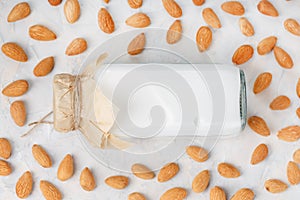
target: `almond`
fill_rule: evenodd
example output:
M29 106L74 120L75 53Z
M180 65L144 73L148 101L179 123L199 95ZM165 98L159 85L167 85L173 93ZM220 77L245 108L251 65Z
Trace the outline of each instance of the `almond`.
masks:
M197 32L196 37L196 41L199 51L202 52L207 50L211 44L212 40L212 32L209 27L205 26L201 26Z
M16 61L22 62L26 62L28 59L28 58L25 52L22 47L17 44L12 42L9 42L2 45L2 52L8 57Z
M157 182L165 182L171 179L175 176L176 176L179 171L179 165L176 163L169 163L167 164L161 168L158 174L157 180L159 181Z
M137 13L133 15L128 18L127 19L125 22L128 26L131 26L137 28L143 28L149 26L151 24L151 20L150 19L146 14L142 13Z
M238 169L234 166L228 163L220 163L218 166L218 171L220 175L226 178L236 178L240 176L240 173Z
M145 196L143 194L136 192L132 193L128 195L128 200L146 200Z
M32 147L32 152L33 156L35 159L42 167L47 168L51 167L52 165L52 161L49 155L48 154L40 145L34 144Z
M255 195L253 191L251 189L245 188L243 188L239 190L233 195L234 196L230 199L233 200L253 200Z
M128 177L119 175L120 176L112 176L105 179L105 183L109 186L115 189L123 189L127 187L129 183L129 181Z
M154 172L149 169L149 168L144 165L140 164L134 164L133 166L132 164L131 170L134 175L139 178L146 180L153 179L155 176Z
M48 41L55 40L57 37L55 33L46 27L42 25L34 25L29 28L29 36L33 39L40 41Z
M241 19L240 17L239 23L240 29L242 33L243 34L248 37L253 36L255 32L253 27L251 23L249 22L247 18L243 17Z
M266 158L268 155L268 148L266 144L262 144L258 145L255 149L252 154L251 161L250 163L253 165L255 165L261 162L266 159Z
M270 131L268 126L263 118L257 116L253 116L248 118L248 124L251 129L255 132L263 136L268 136L270 135Z
M182 200L186 198L187 194L187 193L186 189L177 187L173 188L172 188L168 190L164 193L163 194L160 198L160 200Z
M216 186L212 188L211 187L210 194L210 200L226 200L226 195L223 189L217 186Z
M205 191L208 186L210 179L210 174L208 170L205 170L201 172L197 175L195 177L193 180L192 185L192 190L197 193L201 193L201 192Z
M73 176L74 172L74 168L73 157L69 154L67 154L61 162L58 168L57 173L57 178L62 181L65 181L69 179Z
M294 142L300 139L300 126L296 125L292 126L289 126L282 129L278 132L277 137L281 140L288 142Z
M69 56L72 56L80 54L84 52L85 51L86 51L88 45L87 44L86 40L82 38L77 38L75 39L70 43L66 49L65 54Z
M28 91L29 85L27 81L25 80L18 80L9 84L2 90L2 94L8 97L16 97L20 96L24 94Z
M300 24L294 19L288 19L284 21L284 26L286 30L293 34L297 36L300 36Z
M193 0L194 5L199 6L203 5L205 2L205 0Z
M62 199L62 195L60 191L51 183L47 181L43 180L41 180L40 183L40 189L42 193L46 200L60 200Z
M26 119L26 110L25 105L23 101L16 101L12 103L10 107L10 113L12 118L16 124L17 125L21 127L25 125Z
M85 167L82 171L80 177L80 184L83 189L87 191L91 191L95 189L96 185L96 183L93 175L89 168Z
M24 173L18 180L15 187L16 195L20 198L24 199L28 197L31 193L33 188L33 180L31 172L28 171Z
M112 17L108 11L107 9L103 8L101 8L98 13L98 25L101 30L105 33L110 34L115 31L115 26L114 21Z
M256 79L254 83L253 89L253 93L256 94L258 94L265 90L267 88L268 88L272 81L272 74L268 72L263 72L265 73L261 73Z
M145 34L143 33L142 33L138 35L129 43L127 50L128 54L133 55L137 55L143 52L145 46L146 40Z
M111 0L103 0L107 5L110 1Z
M128 0L128 3L131 8L136 9L141 7L143 3L143 0Z
M245 12L244 6L239 2L237 1L226 1L228 2L224 2L221 6L222 10L228 13L233 15L237 15L239 16L244 14Z
M186 153L194 160L198 162L204 162L209 159L208 150L207 152L204 148L196 146L190 146L186 148Z
M286 51L279 47L275 46L274 49L274 55L276 59L276 60L281 67L288 69L292 68L294 64L292 59L288 53Z
M277 42L277 37L273 36L271 36L266 38L265 38L261 41L259 43L257 47L258 54L260 55L264 55L268 53L273 50L273 49L275 46Z
M182 27L181 22L180 20L176 20L169 28L169 29L167 33L166 40L168 44L174 44L176 43L181 39L182 35Z
M80 10L80 5L78 1L79 0L67 0L64 5L64 14L67 21L71 24L75 23L79 18L80 16L81 11Z
M218 17L214 11L213 9L209 8L204 8L202 12L202 16L204 20L207 24L213 28L221 28L221 26L222 26L220 21Z
M239 47L235 52L232 58L232 62L237 65L240 65L245 63L252 58L253 54L254 54L254 50L252 46L248 45L243 45Z
M290 161L287 166L287 174L288 180L292 185L296 185L300 183L300 169L297 164L297 163Z
M271 3L267 0L261 0L257 6L257 8L259 11L261 13L265 15L266 15L270 16L275 17L279 16L277 9L274 7L272 3Z
M0 138L0 157L6 159L10 158L12 150L10 142L5 138Z
M279 193L284 191L288 188L287 184L277 179L271 179L264 182L266 183L264 185L266 190L271 193Z
M175 0L162 0L163 5L165 9L169 14L171 16L175 18L178 18L182 16L182 11L181 7L177 4Z
M7 176L11 174L12 173L12 169L9 163L3 160L0 160L0 176Z
M30 5L26 2L23 2L19 3L13 7L8 16L7 19L8 22L15 22L19 20L21 20L25 18L30 15L31 11Z
M293 155L293 159L296 163L300 164L300 149L299 149L295 151Z
M62 0L48 0L49 4L53 6L57 6L61 4Z
M300 77L297 82L296 89L297 96L300 98Z
M269 107L271 108L269 109L276 110L282 110L286 109L290 106L291 102L289 98L287 96L281 95L272 100L272 102L271 102Z
M35 67L33 71L34 75L38 77L45 76L47 75L53 70L55 62L54 59L54 57L48 57L46 58L45 58L38 63Z
M300 119L300 108L299 106L296 110L296 114L299 119Z

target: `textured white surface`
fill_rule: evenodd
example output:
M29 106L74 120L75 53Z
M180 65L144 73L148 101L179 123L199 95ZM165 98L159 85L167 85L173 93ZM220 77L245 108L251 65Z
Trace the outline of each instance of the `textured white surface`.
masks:
M160 184L155 180L143 181L129 175L131 179L129 187L122 191L115 191L104 184L105 177L119 173L103 166L95 161L84 149L76 133L62 134L54 132L51 126L45 125L38 127L31 136L24 138L19 137L28 128L19 128L14 125L9 115L9 102L18 99L25 100L28 111L28 122L33 121L50 111L52 106L51 81L54 74L62 72L70 72L79 67L85 57L98 45L112 36L132 29L124 24L125 19L136 11L129 8L126 1L112 0L108 7L116 23L116 32L112 35L106 35L99 30L97 24L97 13L100 7L104 5L100 0L93 0L81 1L82 13L79 21L73 25L69 25L63 17L63 6L55 7L50 7L47 1L30 1L32 13L27 19L13 24L6 23L6 18L9 11L17 1L0 1L1 10L0 17L0 34L3 42L15 41L24 47L29 56L29 62L20 64L0 55L1 87L11 81L22 78L29 80L31 86L29 91L25 96L9 100L1 95L0 135L12 141L13 151L12 157L8 161L13 165L13 174L8 177L0 177L0 199L15 199L14 186L19 176L26 170L32 170L35 182L33 192L29 199L43 199L39 187L39 180L44 179L51 181L62 191L65 199L126 199L128 194L135 191L143 192L149 199L157 199L166 189L177 186L188 188L189 194L187 199L208 199L209 189L201 194L196 194L191 191L191 182L197 173L205 169L210 169L212 176L210 186L219 185L225 189L229 198L234 192L243 187L253 188L257 199L284 199L295 200L300 198L300 186L290 186L286 192L276 195L266 192L263 187L264 181L270 178L278 178L286 182L286 166L288 161L292 159L292 152L300 147L300 142L288 143L277 140L276 133L281 127L300 123L294 112L299 105L299 100L295 93L295 85L300 74L299 65L300 38L287 33L283 27L283 21L290 17L300 20L299 14L300 2L296 0L288 1L279 0L273 1L280 14L279 18L273 18L261 15L256 8L257 1L242 1L246 9L245 16L252 22L256 32L254 37L247 38L240 33L238 25L238 17L226 14L220 8L221 1L208 1L203 7L195 7L191 1L178 1L184 10L182 19L184 34L193 39L198 28L205 24L201 16L201 10L206 7L212 7L219 16L223 26L220 30L214 30L212 45L208 52L212 59L218 63L231 63L231 57L235 49L242 44L251 44L254 48L261 39L267 36L274 35L278 37L278 45L284 48L293 57L295 65L292 70L285 70L278 66L272 54L259 57L256 52L252 60L240 67L245 70L249 85L248 98L248 115L258 115L264 117L271 129L272 133L270 137L264 138L254 133L248 128L237 138L220 141L211 152L209 161L202 163L196 163L185 155L178 161L181 168L180 173L173 179L166 183ZM145 0L144 5L139 11L147 13L152 19L152 27L166 28L174 21L164 10L160 0ZM28 27L38 23L44 24L54 30L59 38L53 42L39 42L31 40L28 35ZM71 180L62 183L56 179L56 170L60 161L68 152L74 156L75 164L75 173ZM42 145L52 155L54 166L49 169L43 169L34 161L31 152L31 146L35 143ZM56 59L56 65L54 71L47 77L38 79L33 76L32 71L37 62L44 57L53 55ZM77 57L69 58L64 55L65 46L75 37L85 37L90 45L87 52ZM88 193L80 189L79 180L80 171L86 166L90 167L95 174L98 186L95 191ZM265 71L273 72L273 81L271 87L255 97L251 91L253 83L257 75ZM240 178L230 180L220 177L216 171L217 164L224 161L232 163L240 169L242 174ZM252 151L260 143L265 143L269 146L270 154L266 161L256 166L251 166L249 162ZM273 98L280 94L288 95L292 101L291 107L284 111L272 111L267 107Z

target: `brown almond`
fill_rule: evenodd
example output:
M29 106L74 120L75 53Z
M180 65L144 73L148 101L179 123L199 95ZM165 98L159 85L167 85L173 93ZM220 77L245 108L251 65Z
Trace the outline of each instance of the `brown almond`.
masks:
M40 189L43 195L46 200L60 200L62 199L62 195L60 191L51 183L47 181L43 180L41 180L40 183Z
M146 14L142 13L137 13L133 15L126 19L125 23L129 26L137 28L143 28L149 26L151 24L151 20L150 19Z
M137 55L143 52L146 42L146 38L144 33L142 33L138 35L129 43L127 50L128 54L133 55Z
M64 14L67 21L71 24L75 23L79 18L80 16L81 11L80 10L80 5L78 1L79 0L67 0L64 5Z
M218 166L218 171L220 175L226 178L236 178L240 176L240 173L238 169L234 166L228 163L220 163Z
M253 26L248 20L247 18L243 17L241 17L239 21L240 31L241 29L242 34L243 34L248 37L253 36L255 32Z
M22 2L17 4L12 8L12 9L9 14L7 18L7 21L10 22L15 22L19 20L21 20L25 18L30 15L31 11L30 5L26 2Z
M298 149L294 152L293 156L293 160L297 163L300 164L300 149Z
M75 39L70 43L66 49L65 54L69 56L74 56L82 53L87 50L88 45L85 39L81 38L77 38Z
M260 41L257 47L257 51L259 55L264 55L272 51L275 46L277 42L277 37L273 36L269 36L271 37L264 38L262 41Z
M223 189L217 186L216 186L212 188L211 187L210 194L210 200L226 200L226 195Z
M108 11L107 9L103 8L101 8L98 13L98 25L101 30L105 33L110 34L115 31L115 26L114 21L112 17Z
M91 191L95 189L96 188L96 184L95 179L92 173L89 168L85 167L82 171L80 177L80 184L83 189L87 191Z
M150 170L147 166L140 164L134 164L133 166L132 164L131 170L134 175L139 178L146 180L153 179L155 176L154 172Z
M210 180L210 174L208 170L205 170L201 172L197 175L195 177L193 180L192 185L192 190L196 193L200 193L204 191L205 191L209 184Z
M28 171L24 173L18 180L15 187L16 194L19 198L24 199L28 197L31 193L33 188L33 180L32 175L30 171Z
M244 6L239 2L237 1L228 1L224 2L221 6L222 10L230 14L240 16L244 14L245 12Z
M276 59L276 60L281 67L288 69L292 68L294 64L292 59L288 53L286 51L281 48L277 46L275 46L274 49L274 55Z
M205 0L193 0L194 5L199 6L203 5L205 2Z
M278 132L277 137L281 140L288 142L294 142L300 139L300 126L296 125L292 126L289 126L282 129Z
M35 67L33 71L34 75L38 77L46 76L47 75L53 70L55 62L54 59L54 57L48 57L46 58L45 58L38 63Z
M288 19L284 21L284 26L286 30L293 34L297 36L300 36L300 24L294 19Z
M4 138L0 138L0 157L6 159L10 158L12 150L11 145L8 139Z
M290 161L287 166L287 174L288 180L292 185L296 185L300 183L300 169L297 164L297 163Z
M57 6L61 4L62 0L48 0L49 4L53 6Z
M187 193L186 189L177 187L173 188L172 188L168 190L164 193L162 195L160 198L160 200L182 200L186 198L187 194Z
M74 166L73 157L69 154L68 153L60 163L57 172L57 178L62 181L65 181L69 179L73 176L74 172Z
M248 118L248 124L249 126L252 130L260 135L265 136L269 136L270 134L270 130L264 119L260 117L256 116L252 116Z
M254 50L252 46L248 45L243 45L239 47L234 53L232 57L232 62L237 65L240 65L245 63L252 58L253 54L254 54Z
M129 181L128 177L119 175L120 176L112 176L105 179L105 183L109 186L115 189L123 189L127 187L129 183Z
M212 8L204 8L202 12L202 16L204 20L207 24L213 28L221 28L221 26L222 26L218 16L216 14Z
M48 41L55 40L57 37L55 33L53 31L46 27L42 25L34 25L29 28L29 36L33 39L40 41Z
M255 148L255 149L252 154L250 163L253 165L255 165L261 162L266 159L266 158L268 155L268 148L266 144L261 144L259 145Z
M279 16L277 9L274 7L272 3L267 0L261 0L257 6L257 8L259 11L261 13L265 15L275 17Z
M136 9L141 7L143 3L143 0L128 0L128 4L131 8Z
M4 54L8 57L16 61L23 62L27 62L28 60L27 54L25 52L22 47L17 44L12 42L8 42L8 43L3 44L1 49Z
M103 0L104 3L108 4L110 1L111 0Z
M179 165L176 163L169 163L167 164L161 168L158 174L158 177L157 178L158 182L165 182L170 180L171 179L175 176L176 176L179 171Z
M26 121L26 109L25 105L23 101L16 101L12 103L10 107L10 113L12 118L16 124L17 125L21 127L25 125Z
M256 94L258 94L265 90L267 88L268 88L272 81L272 74L268 72L263 72L265 73L261 73L256 79L254 83L253 89L253 93Z
M300 77L297 82L296 89L297 96L300 98Z
M207 159L208 161L209 155L208 151L201 147L197 146L188 146L186 149L186 151L187 155L188 155L194 160L198 162L205 162Z
M270 179L264 182L266 183L264 185L266 190L271 193L280 193L284 191L288 188L287 184L277 179Z
M211 44L212 40L212 32L209 27L205 26L203 26L199 28L196 35L196 41L199 51L202 52L207 50Z
M276 110L282 110L286 109L290 106L291 102L289 98L287 96L281 95L272 100L272 102L271 102L269 107L271 108L269 109Z
M169 28L169 29L167 33L166 40L168 44L174 44L176 43L181 39L182 35L182 27L181 22L180 20L176 20Z
M300 108L299 106L296 110L296 114L299 119L300 119Z
M25 80L18 80L9 84L2 90L2 94L8 97L16 97L20 96L24 94L28 91L29 85L27 81Z
M33 156L38 163L43 167L46 168L50 168L52 165L52 161L49 155L40 145L34 144L32 147L32 152Z
M146 200L145 196L143 194L136 192L134 192L128 195L128 200Z
M182 10L181 8L175 0L162 0L163 5L165 9L169 14L171 16L175 18L178 18L182 16Z
M253 200L255 196L254 192L250 189L248 188L243 188L239 190L232 196L231 200Z
M11 174L12 173L12 169L9 163L3 160L0 160L0 176L7 176Z

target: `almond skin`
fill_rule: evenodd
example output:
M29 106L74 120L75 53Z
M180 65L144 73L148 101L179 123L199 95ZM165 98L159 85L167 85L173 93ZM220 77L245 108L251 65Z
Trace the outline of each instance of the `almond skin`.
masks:
M24 199L26 198L31 194L33 186L33 180L31 172L28 171L24 173L18 180L15 187L16 194L19 198Z
M264 55L272 51L275 46L277 42L277 37L273 36L269 36L271 37L264 38L262 41L260 41L257 47L257 51L259 55Z
M300 183L300 169L297 164L297 163L290 161L287 166L287 174L288 180L292 185L296 185Z
M4 54L8 57L16 61L23 62L27 62L28 60L27 54L25 52L22 47L17 44L12 42L8 42L8 43L3 44L1 49Z
M243 45L239 47L234 53L232 58L232 62L237 65L240 65L245 63L252 58L253 54L254 54L254 50L252 46L248 45Z
M34 25L29 28L29 36L33 39L40 41L51 41L56 39L57 37L55 33L48 28L42 25Z
M12 103L10 107L10 113L12 118L16 124L17 125L21 127L25 125L26 121L26 109L25 105L23 101L16 101Z
M292 59L288 53L286 51L279 47L275 46L274 49L274 55L278 64L282 67L286 69L290 69L292 68L294 64Z
M6 159L10 158L12 150L11 145L8 139L4 138L0 138L0 157Z
M136 192L132 193L128 195L128 200L146 200L145 196L143 194Z
M270 130L264 119L260 117L256 116L252 116L248 118L248 124L249 126L252 130L260 135L265 136L269 136L270 134Z
M272 81L272 74L268 72L263 72L265 73L261 73L256 79L254 83L253 89L253 93L256 94L258 94L265 90L267 88L268 88Z
M250 189L246 188L243 188L239 190L233 195L234 196L230 199L233 200L253 200L255 196L254 192Z
M251 23L249 22L247 18L243 17L241 19L240 17L239 23L240 29L242 33L243 34L248 37L253 36L255 32L253 27Z
M55 64L54 57L49 57L45 58L38 63L35 67L33 71L33 74L38 77L40 77L48 75L53 69Z
M266 159L266 158L268 155L268 148L266 144L261 144L257 146L253 152L252 155L250 163L253 165L255 165L261 162Z
M172 188L168 190L163 194L162 195L160 198L160 200L182 200L186 198L187 194L187 193L186 189L177 187L173 188Z
M293 159L296 163L300 164L300 149L299 149L295 151L293 155Z
M132 164L131 170L133 174L137 177L145 180L149 180L154 178L155 176L154 172L149 169L149 168L144 165L140 164L134 164L133 166Z
M244 6L239 2L237 1L228 1L224 2L221 6L222 10L230 14L240 16L244 14L245 12Z
M38 163L43 167L46 168L50 168L52 165L52 161L49 155L48 154L40 145L34 144L32 147L32 152L33 156Z
M142 33L138 35L129 43L127 50L128 54L131 55L137 55L143 52L146 42L146 38L144 33Z
M3 160L0 160L0 176L7 176L11 174L12 173L12 169L9 163Z
M221 28L221 26L222 26L218 16L216 14L213 9L209 8L204 8L202 12L202 16L204 20L207 24L213 28L217 28L215 29Z
M281 140L288 142L294 142L300 139L300 126L296 125L292 126L289 126L282 129L278 132L277 137Z
M43 195L46 200L60 200L62 199L62 195L60 191L51 183L47 181L43 180L41 180L40 183L40 189Z
M187 155L188 155L194 160L198 162L206 162L204 161L208 160L209 156L208 151L201 147L195 146L188 146L186 149L186 151Z
M240 176L240 173L238 169L232 165L228 163L220 163L218 166L218 171L220 175L226 178L236 178Z
M223 189L217 186L216 186L212 188L211 187L210 194L210 200L226 200L226 195Z
M62 0L48 0L49 4L53 6L57 6L61 4Z
M280 193L284 191L288 188L287 184L277 179L271 179L264 182L266 183L264 185L266 190L271 193Z
M197 175L195 177L193 180L192 185L192 190L196 193L200 193L204 191L205 191L209 184L210 178L210 174L208 170L205 170L201 172Z
M136 9L141 7L143 3L143 0L128 0L128 4L131 8Z
M67 21L71 24L75 23L79 18L80 16L81 11L80 10L80 5L78 1L79 0L67 0L64 5L64 14Z
M300 36L300 24L294 19L288 19L284 21L284 26L286 30L293 34L297 36Z
M21 2L14 6L10 12L7 18L7 22L15 22L23 19L30 15L31 11L30 5L26 2Z
M203 52L207 50L211 44L212 40L212 32L209 27L205 26L203 26L199 28L196 35L196 41L198 48L200 52Z
M176 20L169 28L169 29L167 33L166 40L168 44L174 44L176 43L181 39L182 35L182 27L181 22L180 20Z
M82 53L85 52L88 46L88 45L85 39L81 38L77 38L75 39L70 43L66 49L65 54L69 56L74 56Z
M2 90L2 94L8 97L16 97L21 96L27 92L29 87L29 85L27 81L25 80L18 80L9 84Z
M297 82L296 89L297 96L300 98L300 77Z
M182 16L182 11L181 7L177 4L175 0L162 0L163 5L165 9L169 14L171 16L175 18L178 18Z
M163 166L160 170L158 174L157 180L159 181L157 182L164 182L168 181L174 177L175 176L176 176L179 171L179 165L176 163L170 163L166 164L164 167Z
M96 183L93 175L89 168L85 167L82 171L80 177L80 184L83 189L87 191L91 191L95 189L96 187Z
M151 24L151 20L150 19L146 14L142 13L137 13L133 15L126 19L125 23L129 26L137 28L143 28L149 26Z
M272 102L271 102L269 107L271 108L269 109L276 110L282 110L286 109L290 106L291 102L289 98L287 96L281 95L272 100Z
M69 179L73 176L74 172L74 166L73 157L69 154L67 154L61 162L58 168L57 173L57 178L62 181L65 181Z
M127 187L129 183L129 181L128 177L124 176L113 176L109 177L105 179L105 183L109 186L115 189L123 189Z
M107 9L103 8L101 8L98 13L98 25L101 30L105 33L110 34L114 32L115 28L114 20L110 14Z
M199 6L203 5L205 2L205 0L193 0L194 5Z
M257 6L257 8L259 11L261 13L265 15L275 17L279 16L277 9L274 7L272 3L271 3L267 0L261 0Z

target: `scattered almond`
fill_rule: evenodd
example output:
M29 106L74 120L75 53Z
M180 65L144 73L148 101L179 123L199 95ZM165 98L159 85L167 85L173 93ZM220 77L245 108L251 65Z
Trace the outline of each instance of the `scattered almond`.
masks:
M254 54L254 50L252 46L248 45L243 45L239 47L234 53L232 58L232 62L237 65L240 65L245 63L252 58L253 54Z
M57 178L62 181L65 181L69 179L73 176L74 172L74 168L73 157L69 154L67 154L61 162L58 168L57 173Z
M26 109L25 105L23 101L16 101L12 103L10 107L10 113L12 118L16 124L17 125L21 127L25 125L26 119Z
M186 149L186 153L194 160L198 162L204 162L209 159L208 150L207 152L204 148L196 146L188 146Z
M299 149L295 151L293 155L293 159L296 163L300 164L300 149Z
M143 52L146 42L146 38L144 33L142 33L138 35L129 43L127 50L128 54L133 55L137 55Z
M146 200L145 196L143 194L136 192L132 193L128 195L128 200Z
M237 15L240 16L244 14L245 12L244 6L239 2L237 1L228 1L224 2L221 6L222 10L228 13L233 15Z
M11 174L12 173L12 169L9 163L3 160L0 160L0 176L7 176Z
M98 25L101 30L105 33L110 34L115 31L115 26L114 21L112 17L108 11L107 9L103 8L101 8L98 13Z
M278 132L277 137L281 140L288 142L294 142L300 139L300 126L296 125L292 126L289 126L282 129Z
M209 47L211 45L212 39L212 32L209 27L205 26L201 26L203 27L200 27L198 31L197 30L196 39L197 45L200 52L206 51Z
M275 46L277 42L277 37L273 36L271 36L266 38L265 38L261 41L259 43L257 47L258 54L260 55L264 55L272 51Z
M257 6L257 8L262 14L270 16L275 17L279 16L277 9L274 7L272 3L271 3L267 0L261 0Z
M9 42L2 45L2 52L8 57L16 61L22 62L26 62L28 59L28 58L25 52L22 47L17 44L12 42Z
M105 183L109 186L115 189L123 189L127 187L129 183L129 181L128 177L119 175L120 176L112 176L105 179Z
M296 89L297 96L300 98L300 77L297 82Z
M296 114L300 120L300 108L299 106L296 110Z
M82 38L77 38L75 39L70 43L66 49L65 54L69 56L74 56L82 53L86 50L88 46L86 40Z
M273 193L279 193L284 191L288 188L287 184L277 179L272 179L265 181L265 188L268 192Z
M33 71L34 75L38 77L45 76L47 75L53 70L55 62L54 59L54 57L48 57L46 58L45 58L38 63L35 67Z
M268 136L270 135L270 131L268 126L263 118L257 116L253 116L248 118L248 124L251 129L255 132L263 136Z
M133 15L128 18L127 19L125 22L128 26L131 26L137 28L143 28L149 26L151 24L151 20L150 19L146 14L142 13L137 13Z
M57 6L61 4L62 0L48 0L49 4L53 6Z
M132 164L131 170L134 175L139 178L146 180L153 179L155 176L154 172L149 169L149 168L144 165L140 164L134 164L133 166Z
M79 18L80 16L81 11L80 10L80 5L78 1L79 0L67 0L64 5L64 14L65 16L67 21L71 24L75 23Z
M274 49L274 55L276 59L276 60L281 67L288 69L292 68L294 64L292 59L288 53L286 51L279 47L275 46Z
M169 29L167 33L166 40L168 44L174 44L176 43L181 39L182 35L182 27L181 22L180 20L176 20L169 28Z
M10 142L5 138L0 138L0 157L6 159L10 158L12 150Z
M253 27L251 23L249 22L247 18L243 17L241 17L239 21L240 31L241 29L242 34L243 34L248 37L253 36L255 32Z
M176 176L179 171L179 165L176 163L170 163L166 164L164 167L163 166L160 170L158 174L157 180L159 181L157 182L164 182L168 181L174 177L175 176Z
M293 34L297 36L300 36L300 24L294 19L288 19L284 21L284 26L286 30Z
M19 3L13 7L13 8L10 12L7 18L7 21L10 22L15 22L19 20L21 20L25 18L30 15L31 11L30 5L26 2L23 2Z
M232 165L228 163L220 163L218 166L218 171L220 175L226 178L236 178L240 176L240 173L238 169Z
M192 185L192 190L197 193L201 193L201 192L205 191L208 186L210 179L210 174L208 170L205 170L201 172L197 175L195 177L193 180Z
M62 195L60 191L51 183L47 181L43 180L41 180L40 183L40 189L43 195L46 200L60 200L62 199Z
M52 165L52 161L49 155L48 154L40 145L34 144L32 147L32 152L33 156L38 163L43 167L46 168L50 168Z
M29 85L27 81L25 80L18 80L9 84L2 90L2 94L8 97L16 97L20 96L24 94L28 91Z
M270 104L270 109L275 110L282 110L286 109L290 106L291 102L289 98L287 96L281 95L272 100L272 102Z
M18 180L15 187L16 194L19 198L24 199L28 197L31 193L33 188L33 180L32 175L30 171L28 171L24 173Z
M175 0L162 0L163 5L165 9L169 14L171 16L175 18L178 18L182 16L182 11L181 7L177 4Z
M287 166L287 174L288 180L292 185L296 185L300 183L300 169L297 164L297 163L290 161Z
M268 148L266 144L261 144L257 146L253 152L252 155L250 163L253 165L255 165L261 162L266 159L266 158L268 155Z
M110 1L111 0L103 0L107 5Z
M164 193L162 195L160 198L160 200L182 200L186 198L187 194L187 193L186 189L177 187L173 188L172 188L168 190Z
M141 7L143 3L143 0L128 0L128 3L131 8L136 9Z
M226 195L223 189L217 186L216 186L212 188L211 187L210 194L210 200L226 200Z
M254 83L253 89L253 93L256 94L258 94L265 90L267 88L268 88L272 81L272 74L268 72L263 72L265 73L261 73L256 79Z
M33 39L40 41L48 41L55 40L57 37L55 33L46 27L42 25L34 25L29 28L29 36Z
M233 200L253 200L255 195L253 191L251 189L245 188L243 188L239 190L233 195L234 196L230 199Z
M193 0L194 5L199 6L203 5L205 2L205 0Z
M96 185L96 183L93 175L89 168L85 167L82 171L80 177L80 184L83 189L87 191L91 191L95 189Z
M213 9L209 8L204 8L202 12L202 16L204 20L207 24L213 28L221 28L221 26L222 26L218 16L216 14Z

